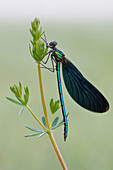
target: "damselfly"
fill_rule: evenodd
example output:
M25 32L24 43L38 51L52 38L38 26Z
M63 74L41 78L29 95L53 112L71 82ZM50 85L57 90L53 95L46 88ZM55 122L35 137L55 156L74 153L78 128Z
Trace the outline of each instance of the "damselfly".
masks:
M62 72L65 85L68 92L74 101L84 108L91 111L101 113L106 112L109 108L109 104L105 97L100 93L98 89L91 84L80 72L72 63L71 61L66 58L64 53L58 49L56 48L57 42L53 41L50 42L49 45L47 45L46 36L44 40L42 37L41 37L46 44L47 47L51 49L50 50L47 54L47 59L44 63L44 61L42 61L44 67L53 72L56 70L57 74L57 77L58 87L60 99L62 111L64 123L64 140L65 142L67 135L68 137L68 127L67 114L65 108L62 90L61 81L60 68L60 64L62 64ZM44 65L45 64L46 64L50 56L52 63L52 69L49 68ZM54 63L56 64L56 68L54 67ZM37 54L36 54L37 56L39 55Z

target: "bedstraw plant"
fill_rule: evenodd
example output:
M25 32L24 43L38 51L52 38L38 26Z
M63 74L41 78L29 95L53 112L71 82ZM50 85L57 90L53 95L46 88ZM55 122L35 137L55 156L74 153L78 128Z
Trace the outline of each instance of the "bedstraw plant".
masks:
M33 113L31 109L28 105L29 97L30 95L28 86L24 87L24 93L23 91L22 84L19 80L19 84L17 85L14 84L14 85L10 87L11 92L15 95L16 99L17 100L7 97L6 97L9 101L20 106L21 108L19 115L21 115L25 107L28 110L41 127L41 129L36 129L27 125L25 125L25 127L34 133L26 135L24 136L27 137L37 136L37 138L39 138L46 134L47 134L58 158L63 169L67 170L67 167L65 163L58 147L54 138L53 134L54 130L62 125L63 125L63 120L59 121L59 117L57 115L56 117L54 116L56 112L60 107L60 103L59 100L55 101L52 98L49 103L50 109L51 114L48 116L46 107L45 102L43 88L41 70L40 63L42 59L46 56L48 49L47 44L45 44L43 37L45 33L42 31L42 27L40 25L40 21L38 18L34 18L36 19L32 22L31 23L31 27L30 31L32 38L32 40L30 40L29 48L30 52L31 55L37 65L38 69L39 86L40 90L41 98L43 108L44 116L42 116L42 121L39 120L36 114Z

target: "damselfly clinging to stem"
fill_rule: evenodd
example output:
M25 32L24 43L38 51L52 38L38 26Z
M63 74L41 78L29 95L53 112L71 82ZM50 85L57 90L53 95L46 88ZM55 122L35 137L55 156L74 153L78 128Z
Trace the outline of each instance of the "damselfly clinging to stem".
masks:
M72 63L71 61L66 58L64 53L58 49L56 48L57 42L53 41L50 42L48 46L47 44L46 37L44 33L44 37L46 38L41 38L45 43L48 48L50 48L49 52L45 55L47 55L47 58L45 62L42 59L42 63L41 63L44 67L54 73L55 69L57 73L57 77L58 87L60 99L62 111L64 123L64 140L65 142L67 135L68 137L68 127L67 114L65 108L62 90L61 81L60 68L60 64L62 64L62 72L65 85L68 92L74 101L84 108L91 111L101 113L106 112L109 108L109 104L105 97L88 81ZM50 57L51 59L52 65L52 69L45 66L45 65ZM54 62L56 65L56 67L54 67ZM37 56L36 52L34 52Z

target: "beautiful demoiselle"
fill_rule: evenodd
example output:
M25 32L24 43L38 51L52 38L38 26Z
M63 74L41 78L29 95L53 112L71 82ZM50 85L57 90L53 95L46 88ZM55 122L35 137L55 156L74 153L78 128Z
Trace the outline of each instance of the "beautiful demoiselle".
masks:
M53 41L50 42L48 46L47 43L46 38L45 40L41 37L44 41L45 42L47 47L51 49L47 54L48 56L46 62L42 61L43 63L42 65L49 70L53 72L56 70L57 74L57 77L58 87L60 99L62 111L64 123L64 140L65 142L67 135L68 137L68 125L67 116L65 108L62 90L61 82L60 67L60 63L62 63L62 72L65 85L68 92L74 101L84 108L91 111L101 113L106 112L109 108L109 104L105 97L88 81L72 63L71 61L66 58L64 53L56 48L57 42ZM49 58L50 57L51 57L52 65L52 69L49 68L44 65L45 64L46 64ZM54 66L54 61L56 65L56 69Z

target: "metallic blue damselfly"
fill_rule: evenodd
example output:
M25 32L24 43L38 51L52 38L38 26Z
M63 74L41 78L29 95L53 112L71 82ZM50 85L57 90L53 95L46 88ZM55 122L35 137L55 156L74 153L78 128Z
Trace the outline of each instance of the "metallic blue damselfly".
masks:
M95 112L100 113L106 112L109 108L109 104L105 97L101 94L101 92L88 81L72 63L71 61L66 58L64 53L56 48L57 42L53 41L51 41L48 46L49 49L50 47L50 51L46 54L48 55L46 62L42 61L43 63L42 65L49 70L53 72L56 70L57 74L57 77L58 87L60 99L62 111L64 123L64 140L65 142L68 135L68 127L67 114L65 108L62 90L61 80L60 69L60 64L62 64L62 72L65 85L68 92L74 101L84 108L91 111ZM52 65L52 69L49 68L44 65L45 64L46 64L49 58L50 57L51 57ZM47 46L46 40L45 40L42 38L46 44ZM56 65L56 69L54 66L54 61Z

